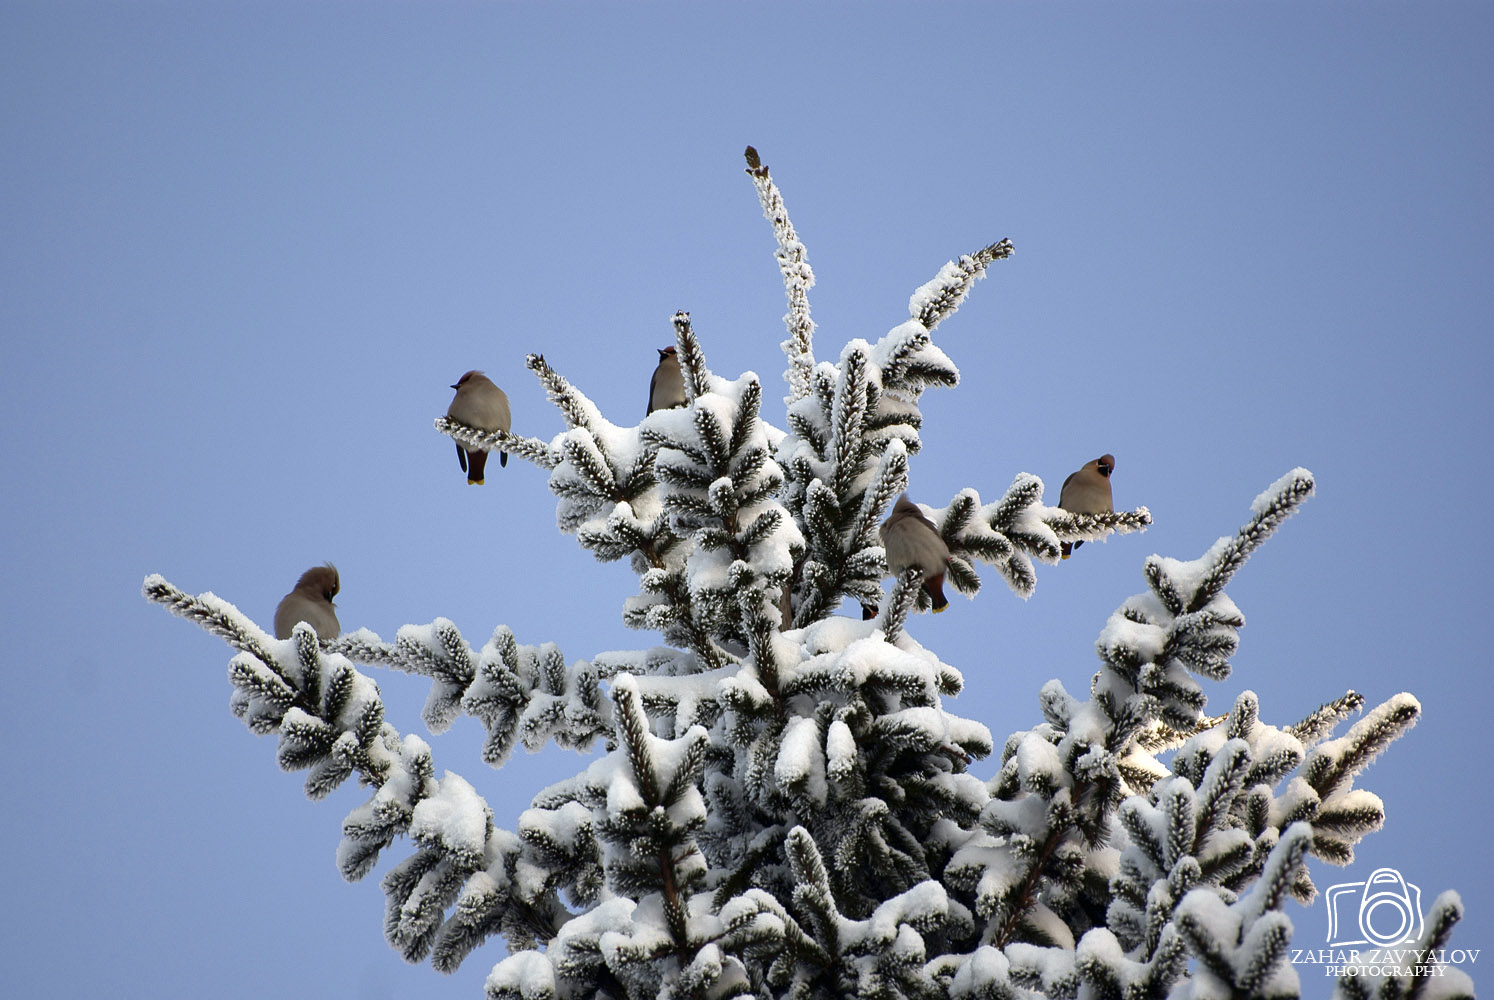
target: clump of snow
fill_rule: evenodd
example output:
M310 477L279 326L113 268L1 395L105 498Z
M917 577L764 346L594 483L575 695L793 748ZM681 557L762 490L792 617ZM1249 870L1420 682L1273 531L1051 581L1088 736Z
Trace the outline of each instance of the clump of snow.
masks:
M1075 961L1074 953L1068 950L1019 942L1007 945L1005 951L1014 973L1021 973L1024 978L1035 978L1045 984L1063 981L1072 975Z
M853 772L857 757L856 742L849 726L842 719L835 719L830 723L826 740L827 771L830 777L837 780L844 780Z
M828 790L825 772L825 762L820 743L818 725L813 717L795 717L789 719L784 731L774 771L776 782L785 789L798 789L819 805L826 801Z
M1019 780L1023 788L1037 790L1050 790L1059 788L1068 783L1069 778L1064 769L1056 746L1048 741L1033 734L1029 735L1020 742L1012 760L1015 764Z
M520 951L510 955L497 964L491 971L485 981L484 988L489 997L507 996L516 994L523 1000L550 1000L558 995L554 968L546 955L538 951Z
M1000 996L998 990L1007 985L1011 964L1001 950L989 945L983 945L970 956L969 960L961 964L950 984L950 1000L962 1000L966 997Z
M1167 631L1158 625L1133 621L1118 612L1112 614L1101 631L1095 645L1102 655L1114 660L1123 657L1132 658L1142 663L1153 662L1161 658L1167 638Z
M995 824L1002 830L1023 835L1039 842L1047 834L1049 822L1048 805L1041 795L1022 795L1015 800L993 800L988 803L982 816L982 821L988 824Z
M564 849L573 850L577 844L593 835L592 812L579 802L569 801L553 809L530 808L521 813L518 823L518 829L521 835L541 834L552 843Z

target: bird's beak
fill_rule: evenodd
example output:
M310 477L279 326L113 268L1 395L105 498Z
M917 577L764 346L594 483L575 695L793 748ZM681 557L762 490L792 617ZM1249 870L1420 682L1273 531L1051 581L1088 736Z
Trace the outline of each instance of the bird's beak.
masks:
M449 387L455 390L459 388L459 386L455 384L454 384Z

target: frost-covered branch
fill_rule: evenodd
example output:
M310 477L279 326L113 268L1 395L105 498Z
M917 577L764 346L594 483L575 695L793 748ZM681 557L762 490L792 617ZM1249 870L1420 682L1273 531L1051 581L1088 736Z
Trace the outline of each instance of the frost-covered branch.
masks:
M544 389L548 400L559 409L568 428L595 429L600 423L602 418L599 410L588 398L573 386L548 363L542 354L532 354L526 355L526 367L533 371Z
M688 589L692 619L719 644L748 643L753 621L769 614L777 618L780 594L787 588L797 554L805 548L802 536L790 514L775 497L784 477L773 457L771 430L759 419L762 391L756 376L748 373L732 383L708 373L702 357L692 360L684 348L694 340L687 323L679 327L682 363L693 398L688 408L654 411L645 423L643 438L658 451L654 469L660 484L658 496L673 534L692 543L675 573Z
M1143 530L1153 522L1148 507L1142 506L1131 510L1089 514L1069 512L1056 507L1042 508L1041 521L1059 542L1100 541L1112 534ZM1048 547L1046 538L1041 538L1037 554L1046 561L1056 561L1059 557L1058 546Z
M1145 571L1153 591L1173 615L1199 611L1218 595L1230 578L1257 548L1313 493L1315 486L1312 475L1307 469L1297 468L1288 473L1257 496L1252 504L1252 518L1231 537L1220 538L1202 558L1186 564L1157 557L1148 561Z
M514 434L504 431L485 431L460 422L446 416L434 418L434 426L437 431L453 438L457 443L474 450L507 452L545 469L553 468L555 463L545 443L539 439Z
M788 311L784 317L789 336L781 345L790 365L785 375L790 391L784 402L791 403L807 395L810 390L811 373L814 367L813 346L814 323L811 318L807 293L814 283L814 275L807 258L807 252L790 221L779 190L770 178L768 166L762 164L756 150L749 145L745 152L748 173L752 178L765 216L771 223L777 245L775 254L782 276L788 303Z
M989 264L996 260L1009 258L1015 250L1010 239L1004 239L945 264L936 277L915 291L910 298L909 309L910 315L931 331L944 319L953 314L967 296L974 282L982 277Z
M1328 734L1341 722L1362 709L1365 697L1357 692L1349 691L1343 696L1322 706L1296 725L1287 728L1287 732L1306 746L1311 746Z
M902 634L909 613L913 608L921 591L923 572L914 566L895 579L891 593L881 608L877 623L888 643L895 646Z
M142 593L146 599L163 606L172 613L194 622L235 649L249 654L275 670L276 657L269 650L270 644L278 641L256 626L234 606L208 592L193 597L177 589L158 574L149 574L143 582Z
M690 549L673 529L662 503L655 467L659 436L651 436L650 427L681 411L660 410L635 427L617 426L606 420L592 402L551 367L541 355L529 355L528 364L542 382L551 401L560 409L569 429L556 436L547 447L550 489L558 498L557 521L563 531L574 533L582 545L604 561L629 558L640 579L640 594L625 602L623 619L630 627L659 630L670 642L689 649L708 670L720 665L724 655L712 638L709 625L695 609L683 569ZM686 316L680 344L696 379L709 376Z
M611 732L610 710L598 685L622 667L579 660L568 667L556 645L522 646L507 626L499 626L480 651L470 647L452 622L441 617L427 626L401 626L394 644L385 643L369 630L361 629L328 642L328 648L358 663L383 666L430 678L432 685L422 717L432 733L444 732L463 711L479 720L487 731L482 760L494 768L503 765L517 741L533 753L551 741L567 748L588 751L594 740Z
M672 320L676 336L677 352L687 401L691 401L708 391L712 377L706 363L703 349L693 330L688 312L677 311Z
M387 902L385 938L411 962L430 956L436 966L448 972L489 935L503 932L513 944L549 940L564 923L565 911L553 894L526 892L516 879L523 860L520 840L493 826L491 810L467 781L452 773L437 781L428 744L413 735L402 736L386 721L377 686L331 645L321 649L312 630L300 623L290 640L271 640L232 605L208 594L191 597L153 573L144 583L144 596L218 634L252 640L230 661L231 709L257 734L278 736L277 761L284 771L307 770L306 794L321 800L354 773L375 791L346 817L337 856L339 871L350 881L366 876L397 837L409 835L417 851L396 866L382 880Z
M1041 504L1043 484L1037 477L1020 473L999 501L982 505L978 491L964 488L945 508L933 510L929 515L952 554L949 578L959 592L973 596L981 586L972 562L978 561L993 565L1011 589L1024 598L1032 595L1036 584L1035 560L1053 563L1059 561L1059 541L1097 540L1110 535L1143 531L1152 521L1146 507L1111 514L1077 515Z
M1264 865L1264 874L1252 892L1236 902L1208 889L1192 889L1177 907L1176 927L1198 963L1198 971L1181 996L1191 998L1222 996L1252 998L1298 996L1299 984L1295 969L1287 959L1292 923L1279 909L1283 896L1280 888L1288 883L1310 846L1311 834L1304 826L1291 827L1272 850Z
M990 261L1010 255L1010 241L1003 241L948 264L910 298L910 318L872 345L862 340L849 341L836 364L803 365L802 382L788 400L789 433L778 446L777 459L785 474L784 504L800 525L807 543L804 560L795 565L792 621L801 626L831 613L846 596L871 609L878 606L885 565L875 530L893 499L907 487L908 456L920 450L921 415L917 403L925 387L957 385L960 372L932 342L929 330L957 308ZM1018 593L1029 593L1036 580L1025 555L1001 568ZM950 570L957 587L971 594L979 581L962 554ZM1114 520L1136 528L1144 520L1121 517Z
M973 892L975 908L993 919L988 941L1052 941L1059 925L1076 939L1093 920L1093 904L1113 893L1106 920L1123 945L1140 960L1152 960L1181 897L1190 885L1213 884L1236 891L1254 883L1287 824L1303 820L1313 845L1338 845L1341 852L1376 825L1378 800L1337 783L1410 724L1396 702L1341 740L1320 746L1310 760L1296 734L1260 724L1253 694L1243 695L1223 719L1203 720L1204 691L1188 674L1216 680L1228 676L1243 617L1227 596L1209 584L1209 601L1195 600L1205 582L1220 580L1221 553L1250 552L1301 498L1311 475L1300 469L1279 482L1255 503L1256 518L1193 564L1153 557L1146 564L1153 592L1127 601L1110 619L1096 644L1104 662L1088 702L1072 698L1056 680L1043 690L1047 727L1010 738L981 823L987 833L1008 846L994 857L978 837L956 852L948 871ZM1089 886L1073 874L1094 866L1112 821L1125 825L1131 846L1110 886ZM1346 698L1321 710L1299 727L1304 737L1319 740L1358 703ZM961 496L941 518L953 539L983 521L973 516L974 498ZM1310 898L1313 890L1304 867L1290 870L1295 897ZM1314 781L1338 795L1326 811L1309 787ZM1185 736L1170 769L1155 754L1178 743ZM1282 785L1300 764L1304 777Z

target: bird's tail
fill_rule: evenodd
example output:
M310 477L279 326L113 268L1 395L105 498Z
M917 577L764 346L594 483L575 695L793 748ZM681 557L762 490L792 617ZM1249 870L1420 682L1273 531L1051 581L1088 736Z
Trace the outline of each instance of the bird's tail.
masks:
M948 607L948 601L943 592L944 575L940 574L925 581L924 588L932 599L934 613L940 613Z
M468 452L468 485L482 485L484 481L485 466L487 458L487 452L475 450Z

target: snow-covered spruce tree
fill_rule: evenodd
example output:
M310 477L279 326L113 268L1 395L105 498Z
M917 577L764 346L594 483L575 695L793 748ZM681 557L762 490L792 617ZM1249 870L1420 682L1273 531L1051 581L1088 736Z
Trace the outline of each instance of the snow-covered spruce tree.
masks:
M1380 800L1353 780L1420 712L1413 697L1397 695L1332 740L1327 737L1363 703L1353 692L1284 729L1261 723L1253 693L1211 719L1201 681L1225 679L1243 617L1223 591L1236 569L1314 489L1306 470L1292 471L1256 498L1248 523L1192 562L1150 557L1146 592L1124 602L1099 634L1100 666L1084 699L1051 680L1040 693L1042 722L1005 740L995 774L982 780L969 767L995 750L988 729L945 709L963 679L907 633L908 617L925 598L916 569L880 590L886 566L876 532L920 448L922 391L957 384L959 371L930 338L991 264L1012 252L1006 240L948 264L910 299L910 318L873 343L852 339L834 362L816 362L807 294L814 277L768 171L749 147L748 170L774 231L788 299L786 432L763 421L759 378L715 376L686 313L673 318L688 405L617 427L538 355L528 361L568 426L550 441L435 422L467 446L502 448L549 471L560 526L603 560L630 559L640 585L622 611L629 626L660 633L666 645L567 663L555 644L521 645L506 625L475 650L448 620L401 628L392 644L363 629L322 643L306 626L279 642L214 594L189 596L153 574L144 593L233 645L231 709L256 733L279 735L279 765L307 771L306 793L317 799L354 774L372 795L345 819L338 859L345 878L363 878L402 834L414 850L385 874L387 940L407 958L450 971L494 934L510 949L486 980L489 998L955 997L1242 998L1298 996L1285 900L1313 897L1306 856L1346 865L1358 840L1384 822ZM992 503L967 488L928 513L952 552L948 580L973 594L984 562L1023 598L1035 590L1035 564L1057 561L1060 541L1093 540L1150 524L1147 510L1078 516L1043 504L1043 482L1023 473ZM500 768L516 744L605 750L582 773L538 793L512 831L500 828L475 786L452 772L437 780L429 744L386 723L377 687L355 664L410 671L432 679L423 722L438 733L465 711L486 727L485 763ZM1341 997L1473 996L1469 980L1450 969L1442 978L1339 980ZM1423 944L1440 945L1461 912L1455 893L1434 903ZM833 614L845 602L879 608L871 620Z

